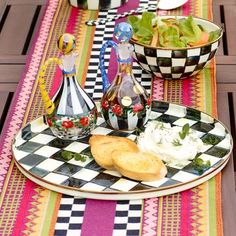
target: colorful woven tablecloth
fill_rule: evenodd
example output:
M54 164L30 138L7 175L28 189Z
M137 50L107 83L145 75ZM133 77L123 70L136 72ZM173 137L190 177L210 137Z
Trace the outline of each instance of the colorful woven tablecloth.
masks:
M85 25L85 21L99 17L111 16L139 6L156 3L156 1L146 0L133 0L119 9L114 9L107 11L93 11L83 10L71 7L66 0L49 0L46 9L41 25L35 37L25 70L19 84L1 137L0 156L0 189L1 193L0 202L0 235L78 235L89 236L96 235L100 236L145 235L212 235L223 235L221 204L221 173L210 180L192 189L179 193L163 197L142 200L108 201L85 199L78 199L48 190L30 181L19 172L12 159L11 145L16 133L23 125L44 113L42 100L38 88L37 74L40 66L47 58L59 56L56 44L58 38L62 33L67 32L74 34L77 39L77 48L79 52L78 79L90 95L95 99L99 99L102 94L102 84L101 75L98 69L98 57L101 44L113 37L114 26L118 21L95 27L89 27ZM152 80L152 92L154 99L169 101L197 108L216 117L216 97L215 64L213 59L207 68L193 78L175 81L165 81L158 79L151 80L151 76L141 70L138 65L134 64L134 74L150 93ZM170 12L160 10L158 14L191 15L212 19L212 0L189 0L184 6ZM60 81L60 70L54 66L50 66L48 72L47 86L52 95L56 90ZM115 66L112 53L110 61L109 75L113 75Z

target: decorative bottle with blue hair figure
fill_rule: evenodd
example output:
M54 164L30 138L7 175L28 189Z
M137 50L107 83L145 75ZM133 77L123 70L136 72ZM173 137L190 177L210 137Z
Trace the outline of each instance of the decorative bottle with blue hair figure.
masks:
M132 27L127 23L123 22L116 25L114 32L115 37L119 43L112 41L108 41L102 46L100 54L100 66L103 82L103 96L101 100L101 112L107 124L114 129L119 130L133 130L137 128L141 128L147 121L151 110L151 101L150 97L144 88L136 79L132 71L133 59L133 46L129 42L133 34ZM105 51L109 46L113 47L116 52L118 66L118 70L115 78L110 78L108 79L104 64L104 57ZM112 81L109 85L109 80Z

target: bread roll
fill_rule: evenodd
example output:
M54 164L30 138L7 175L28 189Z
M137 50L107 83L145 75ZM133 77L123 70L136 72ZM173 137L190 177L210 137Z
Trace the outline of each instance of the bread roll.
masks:
M167 169L163 162L156 156L150 153L144 152L136 152L126 151L120 152L115 150L112 154L112 158L113 164L117 170L118 171L124 176L138 181L151 181L158 180L162 178L164 178L167 173Z
M123 152L129 151L133 152L137 152L140 150L139 149L135 142L127 138L123 137L112 136L104 135L94 135L90 138L89 143L91 147L91 152L97 164L106 169L114 169L114 168L111 156L112 156L112 152L116 151Z

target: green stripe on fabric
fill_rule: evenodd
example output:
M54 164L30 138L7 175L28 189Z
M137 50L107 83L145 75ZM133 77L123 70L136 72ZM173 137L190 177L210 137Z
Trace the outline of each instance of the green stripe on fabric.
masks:
M208 0L206 0L202 2L202 7L201 16L200 17L205 19L209 19L208 10L209 12Z
M85 64L87 60L89 60L90 55L89 51L90 47L89 41L90 43L91 38L93 35L92 33L93 27L87 27L87 31L85 37L85 42L83 46L83 50L80 52L78 52L82 54L81 55L80 67L77 72L77 80L80 84L83 77ZM90 18L91 19L95 19L97 15L97 11L91 11Z
M205 84L205 88L204 86L205 92L205 101L202 102L205 102L205 112L211 115L212 113L212 95L211 90L212 92L211 83L211 75L210 68L208 67L204 69L204 74L205 80L204 78Z
M215 178L211 178L208 182L209 196L208 200L209 204L209 213L208 211L209 217L209 234L210 236L214 236L217 235L217 226L216 228L217 223L216 216L217 218L216 205L216 201L215 197L216 193L216 189L215 186L216 180Z
M53 216L55 209L57 197L58 193L51 191L50 190L50 195L49 193L47 208L45 212L45 217L42 229L40 235L44 236L45 235L50 235L50 229L53 218Z

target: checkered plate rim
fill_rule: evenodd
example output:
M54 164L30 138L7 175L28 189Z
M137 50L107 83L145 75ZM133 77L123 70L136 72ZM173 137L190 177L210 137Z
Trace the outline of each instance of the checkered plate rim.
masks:
M27 177L38 184L49 189L59 192L79 197L85 197L97 199L115 200L136 199L166 195L182 191L193 187L198 185L211 178L223 169L228 162L231 151L232 151L233 141L229 131L221 122L213 118L215 122L219 122L225 129L230 136L230 140L231 146L229 151L227 155L225 156L223 161L210 171L202 175L195 179L185 182L163 187L152 187L146 190L120 191L110 191L112 192L84 190L79 188L62 185L53 183L46 180L32 173L24 168L18 161L14 153L14 145L18 135L21 131L17 134L12 146L13 154L14 159L17 166L22 173ZM189 109L199 112L201 114L209 115L192 108ZM164 104L173 105L173 103L159 102L157 103ZM175 104L178 106L184 108L186 106L182 106Z

